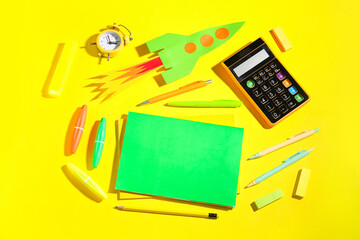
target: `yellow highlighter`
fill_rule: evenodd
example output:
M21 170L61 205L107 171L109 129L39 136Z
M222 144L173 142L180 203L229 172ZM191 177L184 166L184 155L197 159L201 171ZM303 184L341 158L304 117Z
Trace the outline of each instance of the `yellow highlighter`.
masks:
M78 46L77 42L67 42L69 43L64 43L59 45L59 48L62 48L61 52L60 52L58 57L55 61L56 66L53 66L54 70L51 79L48 90L48 95L51 97L56 97L60 96L61 93L70 70L74 57Z
M71 163L69 163L66 165L71 174L80 182L90 191L103 200L107 198L107 196L106 194L96 182L92 179L85 173L80 169Z

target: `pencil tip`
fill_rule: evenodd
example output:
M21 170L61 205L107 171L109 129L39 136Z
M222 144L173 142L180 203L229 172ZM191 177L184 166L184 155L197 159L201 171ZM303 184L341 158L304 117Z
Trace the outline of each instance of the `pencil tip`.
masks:
M249 158L247 159L250 160L251 160L259 157L259 153L257 153L255 154Z
M150 101L148 100L145 101L135 106L140 106L150 103Z

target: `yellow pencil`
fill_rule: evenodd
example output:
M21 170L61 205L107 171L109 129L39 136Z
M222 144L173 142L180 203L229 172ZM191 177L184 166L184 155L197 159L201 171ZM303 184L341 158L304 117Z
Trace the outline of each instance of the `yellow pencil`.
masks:
M162 214L167 215L174 215L178 216L193 217L204 218L213 219L217 219L218 217L216 213L201 214L185 213L176 212L166 211L152 210L144 209L126 208L123 206L116 206L115 209L116 209L124 211L140 212L143 213Z

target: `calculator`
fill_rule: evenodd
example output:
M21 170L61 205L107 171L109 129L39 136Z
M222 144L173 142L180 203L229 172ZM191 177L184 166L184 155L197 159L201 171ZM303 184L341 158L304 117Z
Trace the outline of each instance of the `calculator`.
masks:
M248 101L250 107L258 113L255 116L265 128L271 128L288 116L297 110L310 100L309 95L300 86L293 77L279 61L262 38L260 38L246 46L221 63L240 92Z

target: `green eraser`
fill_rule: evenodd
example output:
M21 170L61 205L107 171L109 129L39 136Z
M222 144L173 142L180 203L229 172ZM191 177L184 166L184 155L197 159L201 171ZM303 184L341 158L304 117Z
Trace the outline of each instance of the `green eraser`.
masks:
M255 205L257 209L263 208L265 206L283 197L284 196L281 190L282 189L278 189L274 191L255 201L254 202Z
M299 172L299 176L298 181L295 186L296 189L295 190L294 196L299 198L303 198L305 195L308 183L310 176L311 170L303 168Z

